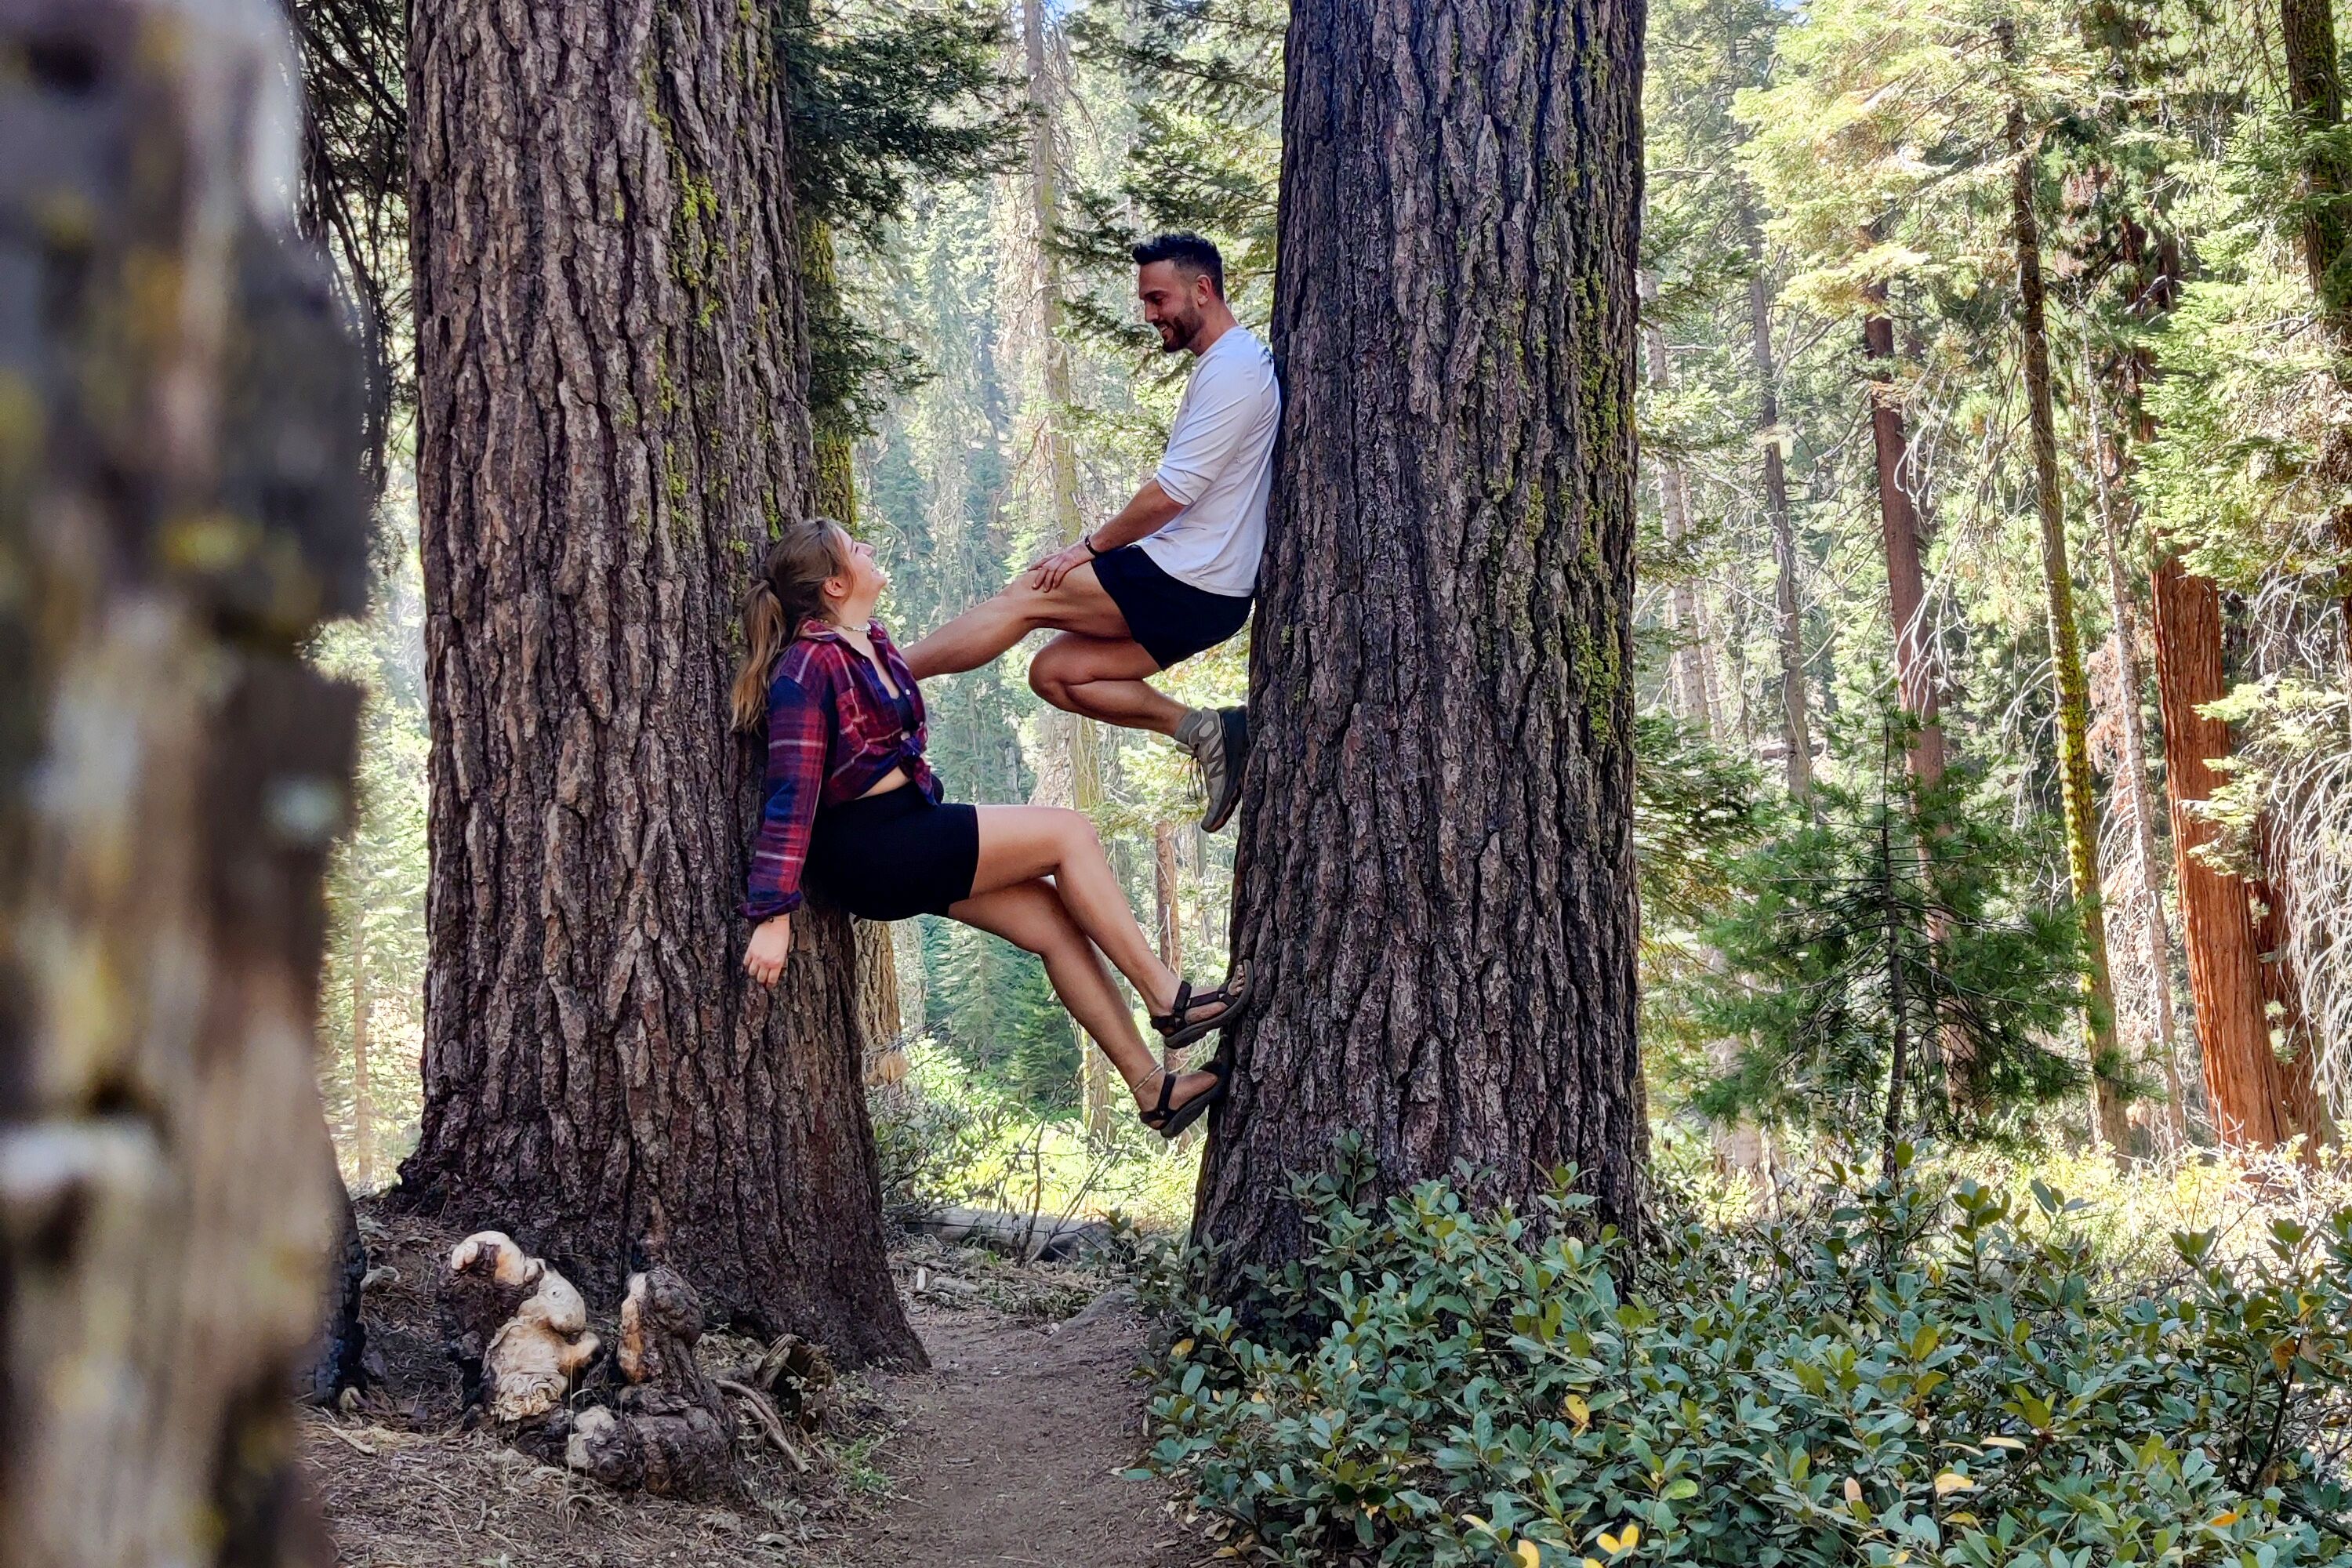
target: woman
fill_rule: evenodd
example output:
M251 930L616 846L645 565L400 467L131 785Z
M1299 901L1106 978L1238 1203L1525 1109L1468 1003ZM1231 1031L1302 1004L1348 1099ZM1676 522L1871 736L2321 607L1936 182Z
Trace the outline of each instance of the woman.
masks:
M923 757L926 716L919 690L874 612L887 579L866 547L828 519L806 519L774 543L745 603L747 653L731 691L735 728L767 727L766 803L742 911L755 925L743 962L747 973L765 986L782 974L803 879L855 915L878 921L937 912L998 935L1041 957L1063 1005L1102 1047L1135 1097L1143 1122L1171 1139L1198 1120L1224 1091L1225 1066L1173 1075L1153 1058L1100 957L1107 954L1150 1005L1153 1025L1171 1049L1213 1031L1224 1013L1247 999L1246 974L1201 994L1160 962L1136 921L1089 820L1076 812L1048 807L948 805Z

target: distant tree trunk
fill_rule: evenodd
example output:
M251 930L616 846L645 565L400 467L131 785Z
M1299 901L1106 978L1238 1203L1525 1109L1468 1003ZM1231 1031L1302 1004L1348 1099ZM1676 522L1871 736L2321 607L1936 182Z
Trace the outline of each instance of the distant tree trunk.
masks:
M288 1392L306 1372L342 1202L314 1073L327 852L351 810L359 692L318 675L301 650L322 619L363 612L368 559L362 368L321 259L297 239L283 176L295 160L294 59L280 15L257 0L0 0L0 1521L7 1561L32 1568L88 1564L296 1564L332 1561L297 1458Z
M1382 1193L1470 1162L1492 1173L1482 1194L1531 1205L1559 1165L1574 1163L1601 1220L1637 1227L1647 1123L1635 1045L1635 914L1632 836L1634 257L1640 192L1641 15L1581 0L1539 8L1448 0L1406 14L1333 0L1298 0L1290 10L1275 339L1286 390L1284 438L1252 657L1254 731L1237 856L1234 946L1262 997L1226 1037L1235 1069L1202 1169L1198 1223L1229 1272L1297 1255L1303 1236L1286 1173L1330 1167L1338 1131L1358 1133Z
M1030 117L1029 193L1034 226L1040 384L1045 404L1040 430L1057 542L1073 543L1085 531L1078 505L1075 449L1063 425L1071 398L1067 350L1061 338L1064 290L1058 249L1058 202L1054 142L1057 121L1045 48L1045 0L1022 0L1022 26ZM1101 763L1096 728L1073 715L1058 722L1070 752L1071 805L1090 816L1101 805ZM1109 1137L1115 1109L1108 1059L1079 1028L1082 1100L1088 1133L1097 1139Z
M893 1047L903 1033L895 960L888 925L853 920L856 970L856 1003L866 1050L865 1081L873 1081L877 1058ZM844 414L835 409L813 418L813 506L819 514L834 518L853 533L861 533L855 473L855 443ZM801 228L802 282L814 322L821 310L837 316L840 310L837 264L833 230L823 219L804 215Z
M1884 312L1887 290L1882 281L1866 289L1874 308L1864 320L1864 357L1879 369L1870 387L1884 555L1886 566L1900 705L1918 725L1906 759L1914 779L1930 789L1941 781L1946 764L1944 737L1937 719L1937 696L1932 661L1928 653L1921 532L1916 509L1903 479L1909 457L1904 411L1892 374L1895 352L1892 320Z
M2064 528L2034 182L2035 163L2021 109L2011 107L2007 132L2012 161L2012 216L2042 566L2057 692L2058 750L2072 889L2082 925L2084 953L2084 1037L2093 1089L2093 1137L2119 1157L2129 1153L2129 1123L2117 1076L2119 1067L2101 896L2096 805L2088 750L2088 687L2081 650Z
M1751 269L1749 287L1751 356L1758 386L1759 430L1766 501L1776 565L1775 617L1781 676L1782 726L1787 745L1786 779L1791 795L1802 801L1811 794L1811 747L1808 720L1801 611L1798 596L1798 553L1790 510L1777 397L1777 376L1770 338L1770 297L1761 238L1748 217Z
M2092 441L2091 461L2097 495L2104 553L2116 622L2110 647L2120 694L2117 705L2122 738L2122 763L2116 793L2132 817L2135 897L2143 910L2146 955L2152 994L2158 1058L2168 1089L2166 1114L2173 1148L2186 1147L2185 1107L2181 1106L2169 965L2171 944L2155 834L2153 795L2149 781L2144 721L2140 710L2142 679L2137 655L2137 616L2131 585L2125 569L2123 536L2128 525L2119 513L2109 473L2123 448L2108 441L2101 412L2098 379L2084 350L2085 386Z
M2302 247L2310 282L2324 322L2339 355L2352 351L2352 215L2347 215L2347 197L2352 197L2352 160L2340 146L2345 95L2331 0L2280 0L2281 39L2291 107L2301 122L2300 162L2304 183ZM2352 431L2339 423L2330 429L2319 466L2329 481L2340 484L2352 473ZM2339 575L2338 606L2347 662L2352 662L2352 568ZM2331 520L2339 547L2352 552L2352 508L2338 508Z
M355 910L352 916L350 946L353 1115L353 1169L357 1186L363 1191L372 1190L374 1174L374 1146L370 1076L370 1021L365 923Z
M1155 880L1160 955L1164 964L1179 973L1182 973L1182 939L1176 823L1163 820L1154 826Z
M1668 455L1656 461L1664 539L1675 558L1670 563L1669 622L1675 643L1671 669L1674 706L1679 716L1711 734L1714 729L1714 706L1708 676L1708 653L1702 626L1698 597L1681 552L1689 538L1692 518L1687 471L1679 460ZM1644 356L1649 384L1662 397L1672 392L1671 353L1661 325L1646 318L1643 323ZM1654 295L1654 287L1645 274L1640 280L1645 300Z
M742 980L737 899L757 804L758 746L730 739L726 710L739 595L773 524L807 508L812 477L806 354L785 111L770 61L768 0L549 0L517 9L478 0L417 0L411 27L412 195L420 390L418 479L426 599L432 800L424 1116L399 1197L467 1228L505 1229L595 1297L610 1299L642 1257L677 1268L721 1321L821 1340L845 1363L919 1358L883 1256L877 1168L861 1087L856 956L846 917L812 908L798 916L786 982L773 995Z

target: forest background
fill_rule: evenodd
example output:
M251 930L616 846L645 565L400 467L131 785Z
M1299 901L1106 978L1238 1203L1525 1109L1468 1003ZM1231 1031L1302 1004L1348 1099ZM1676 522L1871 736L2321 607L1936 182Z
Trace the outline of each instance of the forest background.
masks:
M2245 5L1667 0L1649 12L1638 689L1644 1068L1654 1117L1710 1131L1724 1157L1753 1167L1822 1139L1862 1148L1916 1129L1999 1143L2104 1144L2150 1157L2319 1132L2352 1088L2352 736L2342 612L2345 395L2326 325L2339 284L2309 259L2337 220L2321 168L2343 137L2298 103L2277 11ZM824 218L832 262L813 286L819 447L836 455L830 496L891 572L886 618L910 637L990 593L1034 554L1115 510L1155 460L1186 363L1160 356L1136 320L1125 243L1160 228L1197 228L1224 247L1236 312L1262 332L1272 299L1284 9L1259 0L945 6L864 1L816 7L797 35L804 120L866 155ZM322 635L317 661L367 688L359 820L333 860L320 1079L353 1189L384 1185L416 1135L427 870L424 668L406 345L398 6L299 0L318 123L346 184L311 195L377 330L386 462L371 615ZM1003 1190L1016 1151L1052 1171L1050 1185L1181 1220L1192 1156L1108 1159L1111 1099L1029 958L949 921L923 920L887 935L874 1076L961 1130L948 1184ZM950 789L975 801L1067 800L1088 809L1171 962L1219 966L1231 897L1231 845L1201 834L1172 750L1116 731L1081 731L1031 695L1012 658L930 689L933 755ZM1245 687L1245 640L1171 678L1186 701L1235 702Z

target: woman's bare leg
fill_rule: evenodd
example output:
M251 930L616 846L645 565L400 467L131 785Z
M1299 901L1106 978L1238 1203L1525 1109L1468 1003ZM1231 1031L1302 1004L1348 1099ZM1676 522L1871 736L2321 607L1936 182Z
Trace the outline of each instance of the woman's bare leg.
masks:
M1101 1047L1143 1110L1157 1106L1160 1089L1158 1064L1100 958L1050 883L1032 880L973 896L950 906L947 912L953 919L999 936L1042 958L1055 993L1074 1018ZM1204 1071L1180 1074L1170 1104L1180 1107L1214 1084L1213 1076Z
M978 805L979 855L972 892L977 895L1045 878L1076 924L1134 985L1156 1016L1172 1009L1181 979L1163 963L1139 926L1090 821L1078 812L1055 807ZM1220 1009L1211 1005L1195 1016L1213 1017Z

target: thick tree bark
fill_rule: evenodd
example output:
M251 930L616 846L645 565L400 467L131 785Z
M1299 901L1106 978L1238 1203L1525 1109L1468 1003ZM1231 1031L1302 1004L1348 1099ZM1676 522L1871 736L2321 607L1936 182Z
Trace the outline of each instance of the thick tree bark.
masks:
M401 1196L468 1228L503 1228L598 1297L616 1293L638 1254L689 1278L719 1320L819 1338L845 1362L919 1357L884 1260L876 1161L861 1089L854 938L838 912L803 910L784 983L772 996L741 978L739 893L761 768L756 746L730 739L726 713L737 600L774 523L807 506L812 462L787 129L762 0L551 0L519 8L474 0L418 0L411 31L412 202L420 381L418 482L426 594L433 813L423 1123Z
M1759 435L1767 509L1776 567L1775 622L1781 676L1782 730L1788 749L1785 777L1791 794L1801 801L1811 794L1811 745L1807 713L1801 612L1798 595L1798 554L1790 510L1780 437L1776 371L1770 340L1770 289L1766 277L1761 240L1750 218L1750 353L1758 385Z
M1524 8L1485 0L1416 5L1301 0L1291 8L1275 337L1287 402L1250 682L1254 729L1238 851L1234 948L1262 997L1227 1037L1235 1070L1201 1176L1199 1222L1229 1271L1296 1255L1303 1237L1286 1173L1329 1167L1341 1129L1360 1134L1381 1191L1447 1173L1458 1158L1486 1169L1482 1194L1530 1205L1558 1165L1574 1163L1603 1221L1637 1226L1647 1127L1636 1049L1632 785L1634 293L1643 6L1601 0Z
M359 694L317 675L299 651L320 620L364 608L367 497L361 479L362 370L320 258L295 239L287 188L299 121L284 19L266 0L0 0L0 1554L26 1568L87 1564L278 1564L331 1560L295 1458L288 1392L307 1369L341 1204L314 1070L326 852L349 813Z
M2096 808L2088 749L2088 689L2074 608L2062 498L2032 156L2021 110L2012 105L2009 114L2013 233L2019 273L2019 301L2045 592L2056 685L2059 766L2069 855L2070 882L2082 925L2084 964L2084 1034L2093 1091L2093 1137L2119 1157L2129 1152L2129 1121L2116 1075L2119 1068L2101 893Z
M1895 350L1892 321L1884 311L1886 289L1882 281L1868 289L1874 309L1864 318L1864 353L1875 372L1870 386L1878 494L1900 706L1918 725L1906 759L1913 777L1927 788L1939 783L1945 771L1945 744L1937 716L1937 700L1933 664L1928 653L1921 531L1916 509L1903 477L1909 458L1904 411L1893 377Z

